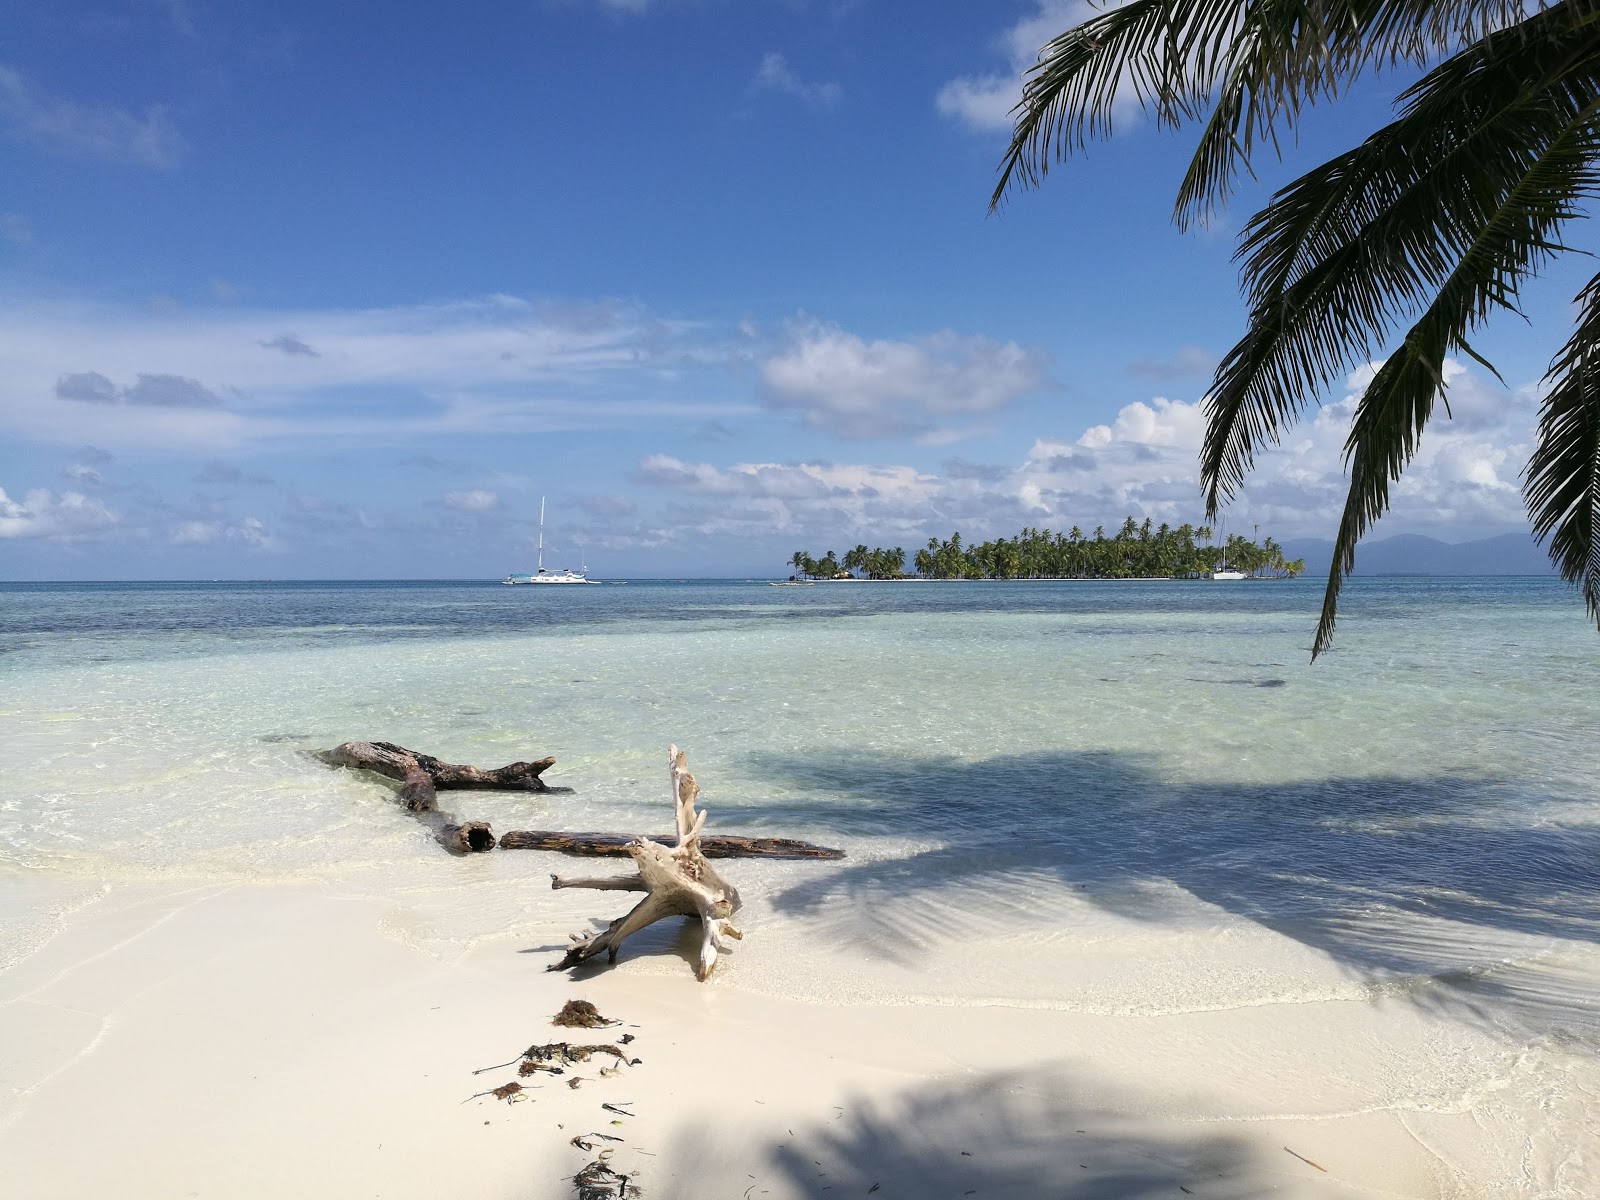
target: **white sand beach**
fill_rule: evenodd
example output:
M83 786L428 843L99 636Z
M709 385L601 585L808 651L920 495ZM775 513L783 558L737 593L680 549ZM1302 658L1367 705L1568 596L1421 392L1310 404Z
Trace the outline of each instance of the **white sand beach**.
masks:
M97 895L20 893L32 910L73 906L57 934L4 976L5 1077L13 1087L0 1114L0 1162L11 1195L158 1197L570 1197L573 1175L595 1158L568 1143L591 1131L621 1137L609 1161L650 1196L929 1196L1478 1197L1564 1193L1484 1186L1527 1165L1526 1129L1495 1120L1528 1064L1487 1064L1448 1107L1395 1104L1408 1065L1386 1054L1383 1015L1359 1000L1273 1004L1206 1012L1110 1015L975 1002L928 1005L841 1004L754 994L723 978L698 984L687 961L697 942L670 923L638 938L618 966L573 979L546 971L572 911L605 908L555 892L543 899L545 937L492 939L447 962L418 947L407 926L428 921L426 906L345 894L332 887L197 883L112 887ZM562 1078L534 1077L522 1102L467 1097L517 1078L514 1067L472 1074L540 1042L612 1040L627 1031L639 1063L608 1079L581 1065ZM556 1030L549 1018L571 997L585 997L623 1024L606 1031ZM1035 946L1027 969L1043 978L1080 971L1085 965ZM1416 1036L1444 1054L1459 1053L1443 1021ZM964 953L1022 953L1002 942L973 942ZM847 975L855 952L813 959ZM758 946L767 929L753 925L744 946Z

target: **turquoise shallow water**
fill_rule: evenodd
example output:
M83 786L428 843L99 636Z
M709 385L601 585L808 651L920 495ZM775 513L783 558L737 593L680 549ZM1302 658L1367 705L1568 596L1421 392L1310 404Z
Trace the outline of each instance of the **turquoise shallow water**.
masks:
M545 937L548 923L596 907L591 895L551 916L550 856L509 853L450 861L376 781L326 769L305 752L355 738L389 740L479 765L554 754L570 796L453 795L456 811L508 828L649 830L666 825L665 744L687 748L715 829L805 837L848 849L844 864L740 864L753 930L725 973L727 985L837 1003L988 1003L1150 1016L1321 1002L1358 1005L1380 1023L1374 1080L1338 1103L1480 1113L1497 1096L1510 1131L1537 1123L1556 1147L1567 1109L1593 1100L1600 991L1600 711L1595 691L1600 642L1567 589L1549 580L1354 580L1348 589L1335 653L1307 662L1321 581L1242 583L839 584L787 590L740 582L692 582L545 590L456 583L0 586L1 879L83 886L153 878L326 879L344 888L405 898L396 931L446 956L490 937ZM1522 1149L1527 1195L1575 1194L1568 1150ZM49 914L25 913L0 930L0 966L49 936Z

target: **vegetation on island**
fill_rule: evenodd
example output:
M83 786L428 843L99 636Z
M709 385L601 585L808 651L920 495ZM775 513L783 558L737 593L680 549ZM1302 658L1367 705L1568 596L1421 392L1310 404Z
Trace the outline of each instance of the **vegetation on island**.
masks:
M1220 543L1212 543L1213 530L1205 526L1140 523L1130 516L1115 534L1108 536L1102 526L1087 537L1077 525L1064 533L1028 528L1009 538L964 545L958 532L943 540L933 538L912 557L916 576L935 579L1124 578L1179 578L1205 576L1225 566L1256 577L1293 577L1305 571L1304 560L1285 560L1281 547L1269 536L1259 543L1233 534ZM831 549L819 560L806 551L796 551L789 561L797 576L810 579L854 578L858 572L869 579L906 579L904 549L870 549L862 543L840 557Z
M1363 141L1282 187L1243 228L1237 250L1249 313L1243 338L1224 356L1203 402L1207 420L1200 470L1209 520L1242 485L1256 454L1277 441L1318 396L1370 361L1380 362L1357 403L1345 449L1350 481L1312 657L1331 643L1341 582L1353 567L1357 544L1389 506L1390 490L1415 455L1423 429L1448 400L1447 356L1466 356L1491 369L1469 341L1494 312L1520 314L1521 287L1560 255L1590 252L1576 224L1590 215L1600 180L1600 57L1595 6L1587 0L1396 0L1278 4L1262 0L1131 0L1099 10L1044 45L1026 81L992 206L1120 123L1131 100L1168 129L1198 123L1198 145L1177 194L1174 217L1179 227L1206 226L1250 168L1255 150L1295 147L1297 126L1308 105L1341 97L1358 79L1391 67L1407 85L1397 98L1394 118ZM1532 528L1563 576L1580 588L1592 619L1600 614L1600 274L1576 294L1571 332L1545 376L1535 448L1525 471L1524 496Z

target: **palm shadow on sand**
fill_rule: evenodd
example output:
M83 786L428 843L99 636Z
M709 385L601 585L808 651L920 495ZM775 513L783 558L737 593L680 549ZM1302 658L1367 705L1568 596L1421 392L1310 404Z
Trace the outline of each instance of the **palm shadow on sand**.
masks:
M1529 962L1530 939L1600 943L1600 828L1548 818L1515 781L1460 777L1348 778L1270 785L1176 783L1159 775L1152 759L1122 754L1056 752L975 760L886 761L866 755L758 762L755 768L811 800L785 801L785 816L846 835L909 837L934 844L905 858L860 858L787 887L770 900L778 913L808 918L888 956L910 957L963 922L1003 922L1011 915L1050 919L1049 904L1066 893L1129 919L1159 921L1170 915L1171 887L1322 951L1357 975L1394 986L1392 995L1460 1018L1537 1030L1597 1026L1586 982ZM771 808L745 813L772 821Z

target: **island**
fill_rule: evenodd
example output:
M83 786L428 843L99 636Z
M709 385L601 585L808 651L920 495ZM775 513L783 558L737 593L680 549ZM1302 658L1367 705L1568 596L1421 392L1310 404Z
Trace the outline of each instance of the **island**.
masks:
M1303 559L1286 560L1281 547L1269 535L1259 543L1235 533L1215 541L1211 526L1155 524L1148 518L1141 523L1130 515L1113 536L1098 525L1088 538L1076 524L1065 533L1027 527L1011 537L965 545L958 531L945 540L933 538L912 557L913 574L905 573L906 555L902 547L873 549L861 543L840 557L832 549L819 559L800 549L789 560L796 578L810 580L853 580L941 579L948 580L1195 578L1294 578L1306 569Z

